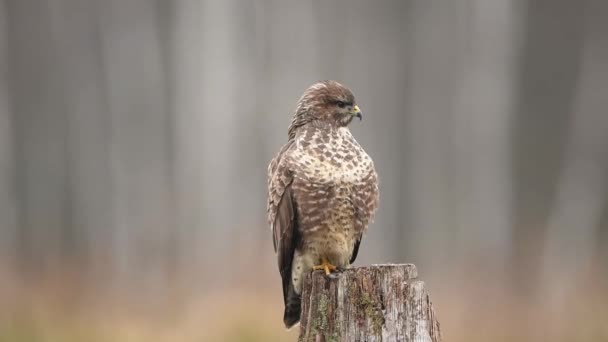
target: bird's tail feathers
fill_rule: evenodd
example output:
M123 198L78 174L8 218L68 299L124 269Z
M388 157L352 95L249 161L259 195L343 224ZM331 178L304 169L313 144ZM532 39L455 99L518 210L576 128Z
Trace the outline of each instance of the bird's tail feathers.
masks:
M295 325L295 324L299 322L301 313L301 296L296 293L292 282L289 282L289 286L285 300L285 305L284 316L283 320L286 327L288 329Z

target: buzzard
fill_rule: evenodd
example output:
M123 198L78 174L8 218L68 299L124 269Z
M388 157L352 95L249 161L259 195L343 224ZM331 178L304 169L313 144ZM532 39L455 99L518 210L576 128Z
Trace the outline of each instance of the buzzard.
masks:
M327 275L334 271L343 270L355 261L362 237L376 210L379 198L378 181L373 162L349 131L348 126L355 117L362 119L362 115L351 91L343 85L335 81L321 81L310 86L299 99L288 133L288 141L270 163L268 169L268 218L273 234L273 242L282 281L284 304L284 324L288 329L300 320L302 283L304 274L313 270L324 270Z

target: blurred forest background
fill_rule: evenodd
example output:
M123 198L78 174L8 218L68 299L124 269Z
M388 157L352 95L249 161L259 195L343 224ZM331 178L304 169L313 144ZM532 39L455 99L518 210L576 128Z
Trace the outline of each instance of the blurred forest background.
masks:
M299 96L314 81L333 78L353 88L366 119L352 125L353 134L374 159L381 181L381 202L377 217L364 240L356 264L415 262L432 295L446 341L608 341L608 2L600 0L411 0L269 1L259 0L0 0L0 341L293 341L298 333L283 330L280 282L266 218L266 165L287 139L287 127Z

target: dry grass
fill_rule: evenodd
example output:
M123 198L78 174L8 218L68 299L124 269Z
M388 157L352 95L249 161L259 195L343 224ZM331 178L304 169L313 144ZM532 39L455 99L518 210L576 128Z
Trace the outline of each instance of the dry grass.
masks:
M67 274L34 281L22 282L5 270L0 283L0 342L101 342L240 341L295 341L298 333L297 328L287 332L282 325L282 304L278 285L266 287L264 282L208 291L181 288L151 297L97 290L93 284L83 284ZM460 282L451 288L432 294L446 341L608 341L608 286L600 281L588 281L586 286L564 304L567 312L549 313L542 306L520 301L503 288L481 289L466 288L471 284ZM482 298L474 298L472 293L482 293Z

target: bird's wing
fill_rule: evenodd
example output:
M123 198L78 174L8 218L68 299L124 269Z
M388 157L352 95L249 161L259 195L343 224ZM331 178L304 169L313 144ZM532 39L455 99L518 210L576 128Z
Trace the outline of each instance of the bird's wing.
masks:
M357 219L358 222L356 231L357 235L354 245L353 251L350 258L351 265L356 259L363 234L372 220L378 206L379 198L379 191L377 175L373 167L368 174L355 188L353 202L355 206Z
M296 216L296 209L291 187L293 179L293 173L284 157L294 143L288 143L271 162L269 166L268 185L268 218L273 234L273 241L274 249L277 254L279 270L283 281L283 289L284 299L286 300L288 293L291 275L291 267L294 253L299 239Z

